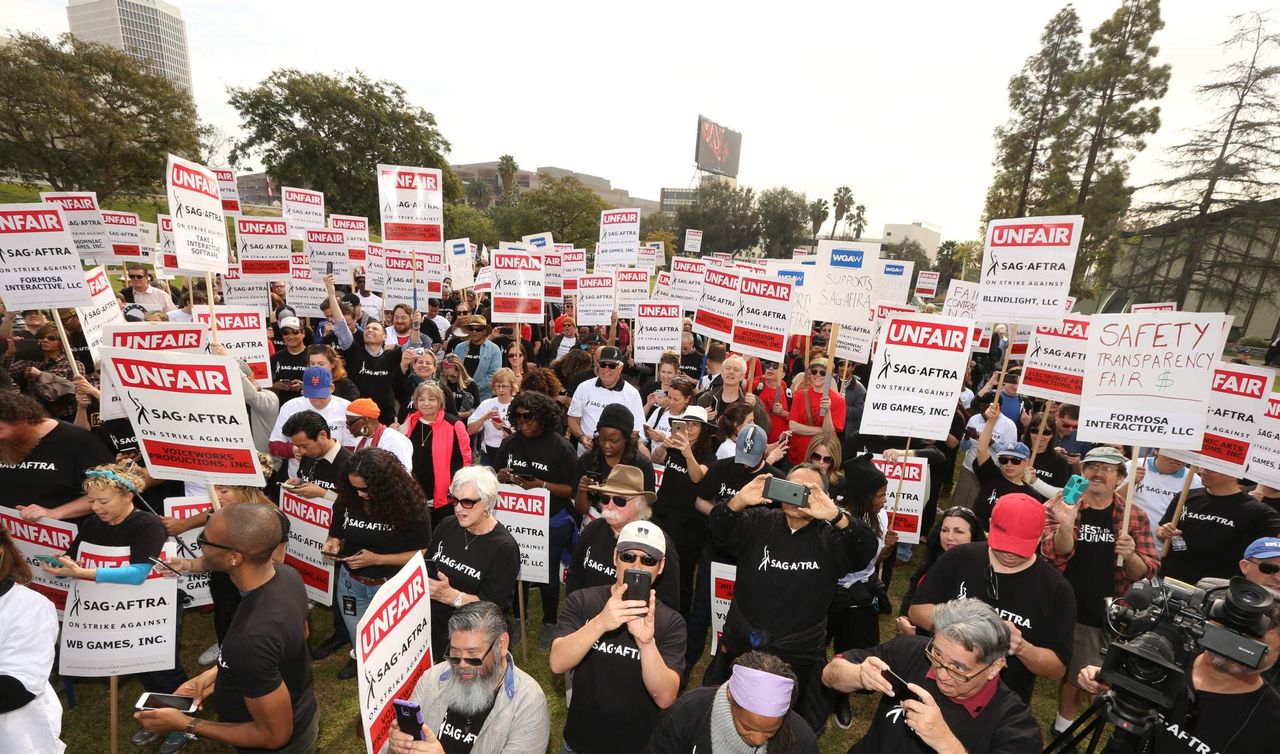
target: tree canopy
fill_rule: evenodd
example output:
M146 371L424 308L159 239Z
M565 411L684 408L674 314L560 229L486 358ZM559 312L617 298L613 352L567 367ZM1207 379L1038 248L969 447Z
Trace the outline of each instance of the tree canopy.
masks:
M735 253L753 248L761 237L761 225L754 192L750 187L734 187L723 181L707 180L700 186L693 204L679 207L676 220L676 238L684 239L686 230L691 228L703 231L702 249L704 254L711 252L724 252Z

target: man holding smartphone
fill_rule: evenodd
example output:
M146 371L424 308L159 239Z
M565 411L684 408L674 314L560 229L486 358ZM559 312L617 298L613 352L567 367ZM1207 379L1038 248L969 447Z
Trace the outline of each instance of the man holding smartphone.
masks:
M678 613L656 599L650 586L665 566L666 537L658 526L644 520L628 523L620 532L613 559L617 576L613 585L583 588L569 595L560 613L559 636L553 641L550 656L551 671L561 674L573 670L573 693L564 730L565 751L574 754L638 754L645 748L662 712L676 702L685 654L686 625Z

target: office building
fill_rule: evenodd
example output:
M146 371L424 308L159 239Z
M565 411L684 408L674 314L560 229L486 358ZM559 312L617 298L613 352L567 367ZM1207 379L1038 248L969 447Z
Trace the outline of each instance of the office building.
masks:
M185 24L177 7L161 0L70 0L67 9L69 28L72 35L81 40L122 49L136 59L149 65L154 72L167 78L186 91L191 92L191 71Z
M631 196L627 190L613 187L609 179L561 168L548 166L529 171L521 169L516 171L513 182L519 191L538 189L541 184L540 176L545 175L554 178L572 177L580 181L593 193L613 207L637 208L646 214L658 213L660 202ZM488 183L493 197L499 197L502 193L502 184L496 161L449 166L465 184L475 178Z
M931 263L937 263L937 252L941 242L941 233L939 228L928 223L918 222L907 224L885 224L882 242L889 245L898 244L908 240L914 240L922 247L927 254Z

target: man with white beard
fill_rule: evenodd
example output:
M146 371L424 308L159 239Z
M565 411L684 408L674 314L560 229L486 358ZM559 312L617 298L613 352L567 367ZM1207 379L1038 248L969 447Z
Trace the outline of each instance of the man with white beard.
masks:
M494 603L481 601L463 605L448 619L449 646L432 649L443 653L444 661L432 667L418 682L409 698L422 710L424 740L419 741L393 727L390 733L391 754L440 754L458 752L474 754L494 754L507 751L531 752L547 750L550 722L545 696L535 679L517 668L509 651L509 638L503 613Z

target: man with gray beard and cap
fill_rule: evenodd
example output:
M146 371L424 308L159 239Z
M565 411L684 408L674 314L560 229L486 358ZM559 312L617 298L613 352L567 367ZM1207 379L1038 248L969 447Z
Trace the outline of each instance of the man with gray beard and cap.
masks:
M546 751L550 724L545 696L535 679L516 667L508 650L510 642L503 613L494 603L481 601L462 605L448 620L448 646L441 648L445 660L432 667L418 682L409 698L422 709L424 740L416 740L394 727L390 732L389 751L393 754L487 754Z

